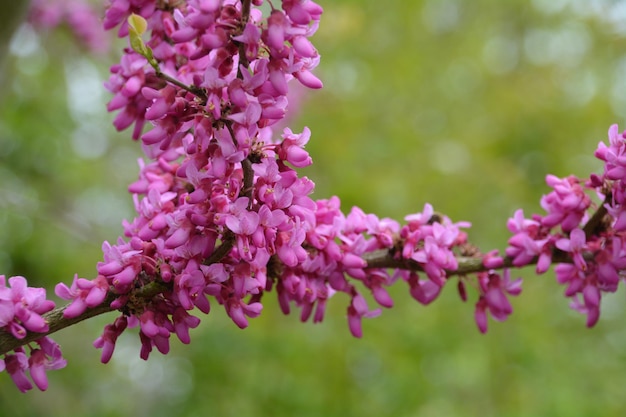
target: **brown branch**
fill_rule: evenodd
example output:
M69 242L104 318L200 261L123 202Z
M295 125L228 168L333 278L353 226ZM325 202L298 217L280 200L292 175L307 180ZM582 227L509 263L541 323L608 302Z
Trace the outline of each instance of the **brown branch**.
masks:
M77 317L67 318L63 316L63 312L67 309L70 304L60 307L42 315L50 327L47 332L40 333L36 332L28 332L24 338L20 339L15 338L12 334L0 329L0 355L5 354L17 348L28 344L47 335L51 334L90 318L116 310L109 305L120 295L110 290L105 299L100 305L88 309ZM150 300L154 297L166 291L170 291L172 289L158 277L152 277L154 280L130 293L127 297L135 299ZM210 257L205 260L204 264L208 265L218 262L227 255L232 248L234 243L234 236L232 232L228 231L222 241L222 245L219 246Z
M12 334L0 329L0 356L17 348L35 341L40 338L90 318L116 310L110 304L120 295L110 291L101 304L95 307L88 309L77 317L67 318L63 316L64 311L68 308L69 304L55 309L43 315L49 326L48 331L43 333L28 332L24 338L20 339L15 338ZM388 268L420 271L424 269L418 262L408 259L398 259L391 250L378 250L362 255L363 259L367 262L366 268ZM482 257L475 257L457 256L458 269L446 271L448 276L468 274L482 272L491 269L484 266ZM152 277L156 280L151 282L131 293L129 297L148 301L159 294L172 289L159 279ZM235 240L235 234L228 229L223 235L221 243L215 250L203 263L207 265L219 262L227 255L233 247ZM608 213L603 203L583 228L587 237L598 234L604 226L604 220ZM242 161L243 177L243 186L239 196L248 196L252 201L253 180L254 174L251 160L247 158ZM206 100L206 94L204 90L194 85L189 86L163 73L157 66L155 72L158 77L191 93L202 99ZM244 29L250 15L251 0L242 0L242 19L241 32ZM572 262L568 254L555 249L552 255L552 262L568 263ZM249 64L245 54L245 44L238 42L239 62L245 69ZM514 267L512 258L504 257L502 268ZM236 144L234 133L230 121L225 122ZM592 259L593 253L587 253L583 255L587 259ZM610 193L606 198L604 203L610 202L611 198ZM530 264L534 264L539 260L535 257ZM237 77L242 78L239 71Z
M195 85L187 85L176 79L162 72L158 66L153 68L155 69L155 75L159 78L184 90L198 97L204 102L208 99L205 91L201 88Z
M109 293L103 303L96 307L87 310L82 314L73 318L67 318L63 317L63 313L69 304L55 309L43 315L43 317L49 325L49 331L42 333L32 332L28 332L23 339L17 339L12 334L0 329L0 355L4 354L52 333L98 315L112 311L110 304L115 298L115 294Z
M251 10L251 0L243 0L242 3L242 21L244 27L247 22L248 22Z
M242 0L241 24L237 34L234 36L238 36L242 34L249 19L251 8L251 0ZM239 57L239 66L237 74L237 78L242 78L241 67L248 68L249 64L246 54L245 47L244 43L235 41L238 47Z
M391 251L382 249L364 254L362 257L367 263L367 268L381 268L402 269L416 271L423 271L422 266L417 262L411 259L399 259L394 256ZM489 269L482 265L482 258L470 257L457 257L458 266L458 270L449 270L446 275L460 275L485 271ZM512 259L506 257L503 267L512 267Z
M416 271L423 271L423 267L417 262L411 259L399 259L395 257L391 251L383 249L363 254L362 257L367 263L366 268L379 268L402 269ZM513 258L507 256L503 257L503 265L498 268L488 268L484 266L482 257L477 257L457 256L456 259L459 267L455 270L446 270L446 276L462 275L487 271L492 269L513 268L521 268L513 264ZM565 252L555 249L552 256L552 263L572 263L570 256ZM594 257L590 252L583 255L586 260L590 260ZM532 265L537 263L539 257L535 257L529 264L524 266Z
M4 354L47 335L85 320L114 310L109 305L118 295L110 291L103 303L86 311L77 317L71 318L63 318L63 313L68 306L59 307L43 315L49 326L48 332L42 333L28 332L25 338L17 339L5 331L0 329L0 355ZM397 250L387 250L383 249L363 254L362 258L367 262L366 268L384 268L423 271L422 266L416 261L409 259L400 259L396 256ZM458 269L446 271L446 276L463 275L487 271L494 268L488 268L483 265L482 257L457 256ZM602 231L605 226L605 218L608 214L604 203L610 202L612 195L607 195L604 202L598 209L583 228L586 234L596 235ZM154 281L149 283L132 293L133 298L148 300L161 293L171 289L158 277L153 277ZM226 256L233 247L235 240L235 234L227 229L222 238L222 244L202 263L209 265L218 262ZM251 197L254 173L252 167L252 163L248 158L241 162L244 174L243 185L240 196ZM572 259L569 254L555 248L552 253L552 263L571 263ZM497 269L514 267L512 258L505 255L503 265ZM586 260L593 260L594 254L590 252L582 254ZM539 257L535 257L528 265L536 264ZM230 123L226 123L230 130L235 141Z
M0 330L0 355L4 354L52 333L101 314L114 311L109 305L118 295L110 291L103 304L87 310L76 318L63 318L63 312L69 305L57 308L43 315L49 326L49 331L44 333L28 332L25 338L17 339L5 331ZM364 254L362 258L367 262L366 268L384 268L401 269L417 271L423 271L422 267L416 261L404 259L397 259L390 250L378 250ZM482 264L482 257L471 257L457 256L458 269L447 271L448 276L469 274L490 270ZM208 265L218 262L225 257L234 245L235 240L233 232L227 231L224 236L221 244L210 257L205 260L204 264ZM135 298L149 300L162 292L171 290L168 286L159 280L148 284L138 289L131 295ZM566 263L572 262L568 254L559 250L554 250L552 258L553 262ZM504 256L504 262L501 268L509 268L514 267L512 258ZM593 254L587 252L585 259L592 259ZM536 258L529 264L536 264Z
M243 180L243 186L240 194L249 197L250 201L250 205L252 202L252 193L254 184L253 179L254 181L254 171L252 167L252 163L248 157L242 161L242 167L244 175Z
M224 234L222 240L222 244L214 251L212 255L207 258L202 264L209 265L219 262L222 259L228 254L233 247L235 240L234 233L229 230Z
M411 259L400 259L394 256L390 250L383 249L363 254L362 258L367 262L367 268L381 268L402 269L416 271L423 271L422 266L417 262ZM479 272L489 270L482 265L482 258L472 257L457 257L458 269L453 271L447 271L448 276L457 274L460 275ZM503 267L512 267L512 259L506 257Z
M67 318L63 316L64 311L68 308L69 304L55 309L43 315L43 317L49 325L49 330L43 333L33 332L28 332L23 339L17 339L12 334L0 329L0 355L4 354L11 351L20 346L23 346L40 338L58 331L87 319L116 310L109 305L120 295L110 290L105 299L100 305L88 309L77 317ZM149 283L142 287L137 289L130 294L129 298L137 298L145 300L149 300L155 296L170 289L167 285L161 281L155 281Z
M612 199L612 194L608 193L605 197L605 199L601 205L598 209L585 225L583 230L587 239L594 235L598 235L606 226L605 221L605 217L609 214L605 206L605 205L610 203Z

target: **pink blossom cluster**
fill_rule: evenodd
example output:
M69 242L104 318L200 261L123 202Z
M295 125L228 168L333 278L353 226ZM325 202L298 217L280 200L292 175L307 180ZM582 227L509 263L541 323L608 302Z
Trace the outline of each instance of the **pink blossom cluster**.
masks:
M600 144L595 155L606 163L604 173L583 181L575 177L546 177L552 191L540 200L547 214L528 217L519 209L506 225L513 234L503 258L496 250L483 254L467 241L468 222L453 222L426 203L422 212L406 216L403 224L352 208L346 216L341 210L339 197L313 201L314 183L296 171L313 163L305 147L312 133L306 127L300 132L276 128L291 108L287 96L292 80L315 90L323 85L312 72L319 62L319 54L309 40L317 28L323 8L311 0L287 0L261 8L262 0L191 0L185 1L111 0L104 19L104 26L132 39L105 86L113 95L107 110L118 112L113 123L118 130L133 128L132 138L140 141L147 160L139 160L139 179L130 185L137 216L123 223L125 237L112 244L105 241L95 280L75 277L71 285L57 284L55 294L70 302L63 312L65 318L77 318L89 309L106 304L121 313L94 342L106 364L112 357L117 339L127 328L138 327L144 360L154 349L167 354L173 333L182 343L190 343L190 330L199 325L198 312L208 314L212 306L221 305L237 327L244 328L263 311L263 295L274 289L284 314L297 307L302 321L322 322L329 298L339 291L348 296L347 319L350 332L357 338L362 336L362 319L376 316L394 304L386 288L398 281L406 281L411 296L424 305L434 301L454 274L461 300L468 299L467 286L475 288L477 299L473 316L480 331L487 332L488 315L501 322L514 311L509 298L521 293L521 279L511 279L508 267L535 264L537 273L544 273L555 261L557 280L565 286L573 307L586 315L589 327L598 320L602 292L615 292L626 263L624 245L626 185L626 137L613 126L609 133L610 145ZM0 279L0 327L19 338L30 332L49 331L41 315L54 307L41 290L29 288L22 277L9 278L10 289ZM46 337L35 341L28 358L22 347L5 356L0 368L6 368L22 391L32 388L24 373L29 370L34 383L43 390L47 385L44 370L61 367L65 363L56 344ZM459 268L462 257L480 261L480 266L464 270ZM594 191L605 201L595 205L588 193ZM371 309L368 297L378 306Z
M134 195L138 217L124 225L127 241L104 245L104 261L98 265L98 283L78 278L72 287L57 286L57 294L73 301L65 316L73 317L102 300L109 286L116 295L113 305L125 314L108 327L94 345L103 349L102 361L109 361L115 340L127 326L140 326L143 359L155 348L166 354L172 332L184 343L189 343L189 329L198 326L199 320L188 313L195 308L207 314L210 309L209 297L216 300L239 327L247 327L249 317L256 317L262 310L261 297L282 274L307 260L306 235L315 228L316 204L309 196L314 186L310 180L299 177L294 169L311 164L311 158L303 148L309 139L309 129L297 134L286 128L277 139L271 127L285 116L287 108L287 82L294 78L307 87L320 88L322 83L310 72L320 62L318 53L307 38L315 32L322 9L312 1L284 1L282 10L273 8L265 18L259 8L236 1L188 1L172 5L147 1L112 1L104 20L106 29L118 26L121 37L129 33L127 19L133 12L146 19L150 35L146 44L160 68L156 70L145 56L128 48L105 86L115 94L107 108L119 111L114 123L119 130L134 125L133 137L141 140L150 163L141 162L140 178L128 188ZM136 302L135 291L157 281L167 289L150 299ZM178 81L174 84L165 82L160 72ZM151 128L144 130L147 121Z
M66 24L77 39L91 51L97 53L103 53L109 51L110 41L102 27L100 13L89 3L83 0L32 0L28 15L28 21L37 28L48 30Z
M623 206L626 202L626 135L619 133L617 124L609 128L609 147L601 141L594 155L605 163L603 175L593 174L585 181L572 176L561 179L551 175L547 175L546 182L554 190L541 199L541 205L548 213L543 216L535 214L528 220L519 209L508 223L508 228L514 235L510 239L506 254L513 259L512 264L518 267L533 263L537 264L536 271L541 274L547 270L555 257L562 261L555 266L557 281L566 286L565 295L571 298L571 307L587 316L587 326L592 327L599 319L602 294L615 292L622 277L620 271L626 267L626 233L626 210ZM587 192L595 192L604 202L595 205ZM591 217L590 210L596 211Z
M48 324L42 315L52 310L55 305L53 301L46 299L46 291L42 288L28 287L26 279L20 276L10 277L8 283L4 275L0 275L0 332L7 332L17 339L24 339L28 332L44 333L49 331ZM0 372L6 370L9 374L20 391L24 392L32 389L32 384L26 375L29 373L33 382L42 391L47 389L48 383L45 371L49 369L58 369L64 367L66 363L62 356L58 345L50 338L43 336L27 346L28 351L22 345L0 359Z
M475 320L479 330L482 333L486 333L488 325L487 312L497 321L504 321L514 311L507 296L515 296L521 294L521 286L522 282L521 278L510 280L510 270L506 268L501 273L491 270L487 272L481 272L477 274L477 279L479 295L475 311ZM465 290L461 286L460 291L463 298ZM463 281L459 281L462 286Z
M411 296L424 305L429 304L439 296L450 275L458 270L458 255L474 256L481 260L485 270L477 273L474 278L462 273L456 286L463 302L467 300L466 284L470 283L477 289L478 299L475 305L475 322L482 333L487 332L487 312L491 313L492 317L499 321L503 321L514 311L507 296L515 296L521 293L522 279L510 280L510 271L505 267L501 274L495 270L503 267L504 261L495 250L483 255L472 248L467 255L469 244L466 233L460 230L472 226L467 222L453 223L448 217L435 213L431 205L426 204L422 213L406 216L407 225L403 226L399 234L403 258L415 261L426 274L427 279L420 279L415 269L400 269L395 272L396 277L401 277L409 283Z
M322 8L309 0L284 0L279 10L272 5L267 17L249 1L183 1L174 6L148 1L113 1L105 16L105 28L119 27L121 37L130 33L127 19L134 12L147 21L149 54L128 48L105 86L115 94L107 108L118 113L113 124L120 130L134 125L133 138L140 139L149 162L140 161L140 178L128 188L134 195L138 217L124 224L126 240L104 244L104 261L99 264L96 280L75 279L73 286L57 285L57 295L73 301L64 314L72 318L103 301L109 287L116 297L111 305L124 313L94 343L102 352L102 362L110 360L117 338L128 327L139 326L142 345L141 357L145 359L154 348L167 354L172 333L184 343L190 343L189 331L200 323L191 310L209 313L212 300L221 305L237 326L243 328L262 311L262 295L275 287L281 309L287 314L295 304L302 320L322 321L328 299L336 292L345 292L350 298L347 314L350 333L360 338L362 318L376 316L381 310L370 308L357 283L369 290L378 306L389 308L394 304L385 288L399 279L406 281L414 298L426 305L436 298L447 281L448 273L457 269L455 250L468 242L462 229L470 224L452 222L426 205L423 212L406 217L406 226L353 208L348 215L342 214L338 197L316 201L310 198L314 183L294 170L313 163L304 147L311 137L308 128L297 134L286 127L278 136L272 129L288 112L288 81L295 79L311 89L323 86L312 72L320 57L308 38L316 31ZM364 255L382 250L425 271L425 279L413 271L369 267ZM165 288L152 298L138 297L137 292L157 283ZM496 303L494 309L511 310Z
M333 197L327 200L318 200L313 208L314 218L309 219L310 228L302 237L303 241L301 257L290 262L283 262L276 280L278 298L281 309L287 315L290 311L292 302L301 309L300 317L302 321L307 321L313 314L313 322L323 321L327 299L336 292L344 292L352 299L347 310L348 322L351 333L356 337L362 337L361 321L363 317L372 317L381 313L378 309L370 310L365 299L352 281L359 281L371 292L376 303L383 307L389 308L394 304L385 288L392 283L392 278L386 269L374 268L367 268L367 262L361 257L365 253L380 249L389 249L393 247L399 228L397 223L389 219L379 220L374 214L366 214L355 206L347 216L341 212L339 197Z

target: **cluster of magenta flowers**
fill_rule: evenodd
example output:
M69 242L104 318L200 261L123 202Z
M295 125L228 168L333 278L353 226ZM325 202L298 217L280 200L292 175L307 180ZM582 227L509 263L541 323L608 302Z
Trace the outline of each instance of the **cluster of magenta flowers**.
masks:
M49 330L48 324L42 315L52 310L55 306L54 302L46 299L46 290L42 288L28 287L26 279L19 276L8 278L8 285L5 275L0 275L0 330L10 334L17 339L24 339L28 332L44 333ZM32 389L32 384L27 375L30 374L31 379L39 389L44 390L49 386L45 370L63 368L67 362L62 358L59 346L50 338L43 336L26 346L20 346L0 360L0 371L6 370L9 374L20 391L24 392Z
M584 181L572 176L562 179L549 175L546 180L552 191L540 200L546 214L526 217L519 209L506 225L513 235L503 257L496 251L482 253L467 240L468 222L454 222L427 203L421 212L406 216L403 223L365 213L356 206L344 215L338 197L313 201L314 183L296 171L313 163L305 147L312 133L306 127L300 133L277 128L291 109L288 97L290 81L315 89L323 85L313 73L320 56L309 40L317 29L323 8L311 0L283 0L280 5L260 0L191 0L185 1L111 0L105 15L104 26L131 40L118 65L114 65L105 86L113 95L107 110L118 112L113 123L119 131L132 127L132 137L140 142L147 159L139 161L139 179L129 186L138 216L123 223L125 236L113 244L103 243L104 260L97 265L96 279L75 278L69 287L61 282L55 289L56 295L70 302L62 311L65 319L77 319L91 309L105 305L121 313L94 342L105 364L112 358L117 338L128 328L138 328L142 346L140 356L146 360L154 349L167 354L173 333L182 343L190 343L190 330L201 324L197 313L208 314L213 306L219 305L239 328L248 327L250 319L261 315L265 293L274 291L285 315L297 307L302 321L322 322L328 301L337 291L348 295L347 318L349 330L356 337L362 336L362 319L375 316L394 305L386 287L404 280L412 297L423 305L433 302L452 279L463 301L468 300L468 285L476 295L474 317L480 332L487 332L488 316L502 322L514 311L509 298L521 293L521 279L511 279L509 268L535 264L537 273L545 273L553 262L559 283L567 285L566 296L572 297L572 307L586 315L589 327L599 319L601 293L616 291L626 260L623 238L626 227L626 138L613 126L609 132L610 146L600 143L595 155L605 163L604 173ZM42 335L50 331L43 315L55 307L42 289L29 288L22 277L11 277L8 288L3 277L0 281L0 328L20 340L29 332L43 333L26 351L20 346L0 359L0 370L6 369L22 392L33 387L25 373L29 372L37 388L46 389L45 370L65 366L57 344ZM596 204L588 194L600 196Z
M109 39L101 29L101 19L99 14L91 4L83 0L33 0L30 5L28 17L28 21L39 30L43 29L48 30L63 25L67 26L74 34L76 39L91 51L97 53L104 53L108 51L110 43Z
M626 133L619 133L617 124L609 128L609 147L601 141L594 155L605 163L602 175L592 174L587 181L571 176L561 179L551 175L547 175L546 182L554 190L541 198L541 205L547 214L543 216L536 214L527 219L519 209L508 223L508 228L514 234L505 253L512 259L512 265L518 267L536 262L536 273L546 272L552 263L556 262L555 270L557 281L566 286L565 295L571 299L570 307L587 316L587 326L592 327L599 319L602 294L615 292L626 268L626 209ZM598 202L594 203L589 194L598 196Z

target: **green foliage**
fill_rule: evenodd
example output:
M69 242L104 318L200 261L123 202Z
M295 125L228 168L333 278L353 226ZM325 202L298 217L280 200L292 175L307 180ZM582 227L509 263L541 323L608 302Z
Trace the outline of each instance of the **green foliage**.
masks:
M606 16L597 16L582 2L519 1L338 1L326 2L321 27L314 40L323 57L318 73L326 87L305 97L292 129L309 126L313 134L308 146L315 162L306 172L317 184L316 198L339 195L347 211L353 204L373 213L400 219L429 202L454 219L473 222L470 238L485 250L506 247L506 220L517 207L538 212L546 173L586 175L600 166L591 155L611 123L623 123L626 110L625 37L608 18L611 1L603 2ZM473 321L473 304L460 302L452 284L432 306L423 307L411 300L402 282L390 291L397 305L380 317L364 322L364 339L352 339L345 324L345 298L331 299L326 322L320 325L300 324L296 315L283 317L275 303L267 302L265 311L244 332L236 328L217 305L192 336L191 346L173 342L173 352L166 357L155 353L146 364L138 359L139 341L130 332L122 336L111 363L103 367L90 343L113 314L75 326L55 335L69 361L67 369L50 373L50 391L20 395L5 374L0 379L0 415L23 416L307 416L520 416L623 415L626 409L619 391L626 383L625 331L620 327L625 308L621 292L606 300L599 325L590 331L584 327L584 317L570 311L551 273L536 278L531 269L519 272L526 278L523 294L512 301L515 311L506 323L491 323L488 335L480 335ZM26 275L31 283L52 288L58 280L70 281L74 272L92 277L102 239L114 240L121 231L120 220L131 215L132 201L123 188L134 179L138 144L115 133L103 111L107 97L99 91L100 110L78 115L68 99L67 80L94 73L104 81L108 59L92 61L58 35L37 40L42 46L32 54L14 50L8 66L13 82L3 93L0 109L1 264L3 273ZM91 142L91 125L107 144L99 154Z
M141 36L147 30L147 21L141 16L133 14L128 18L129 30L129 39L132 49L147 59L150 65L156 69L158 69L158 64L154 59L152 51L144 42Z

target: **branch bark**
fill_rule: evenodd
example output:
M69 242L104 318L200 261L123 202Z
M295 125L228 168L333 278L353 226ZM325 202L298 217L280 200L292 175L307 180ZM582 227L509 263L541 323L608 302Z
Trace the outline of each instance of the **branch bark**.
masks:
M49 324L49 331L44 333L28 332L25 338L17 339L5 331L0 330L0 355L7 353L20 346L25 345L42 337L58 331L87 319L116 310L109 305L118 295L110 292L103 303L96 307L87 310L78 317L68 318L63 317L63 313L67 306L56 308L43 316ZM378 250L363 255L363 259L367 262L367 268L380 268L401 269L417 271L423 271L422 267L414 260L397 259L390 250ZM471 274L488 270L482 263L482 257L457 257L458 269L453 271L447 271L447 276ZM168 289L161 283L153 282L141 288L133 295L147 300ZM220 261L232 247L232 242L224 241L221 246L217 248L213 255L204 263L209 264ZM571 262L566 253L556 250L553 255L553 262ZM505 256L502 268L514 267L511 258Z
M87 310L78 317L70 318L63 317L63 313L69 304L55 309L43 315L44 319L48 322L49 328L48 332L42 333L30 332L22 339L17 339L12 334L0 329L0 356L17 348L28 344L40 338L85 320L114 310L109 304L114 300L115 296L113 293L109 293L102 304L96 307Z

